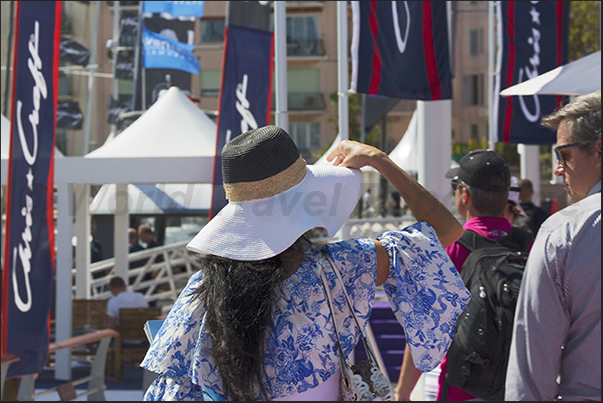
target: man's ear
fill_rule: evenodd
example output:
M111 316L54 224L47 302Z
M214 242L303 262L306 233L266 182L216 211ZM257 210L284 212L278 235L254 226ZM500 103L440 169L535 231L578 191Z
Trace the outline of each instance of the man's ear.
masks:
M462 187L461 190L461 198L462 202L464 205L468 204L471 199L471 196L467 189L464 187Z

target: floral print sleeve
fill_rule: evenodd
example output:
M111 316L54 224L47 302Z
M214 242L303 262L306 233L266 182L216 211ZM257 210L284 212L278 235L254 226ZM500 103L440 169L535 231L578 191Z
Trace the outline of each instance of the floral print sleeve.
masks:
M377 239L384 245L390 256L390 270L388 279L383 286L395 316L404 328L406 339L412 355L415 367L423 372L434 369L441 361L447 352L455 332L456 320L467 304L471 297L455 267L439 241L434 230L428 223L418 222L400 231L382 233Z

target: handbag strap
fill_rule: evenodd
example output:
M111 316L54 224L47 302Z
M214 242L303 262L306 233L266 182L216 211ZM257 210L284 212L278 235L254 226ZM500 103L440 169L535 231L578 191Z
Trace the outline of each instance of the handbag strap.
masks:
M332 305L332 299L325 275L323 270L321 268L320 273L320 277L324 288L327 295L327 300L329 308L331 313L331 317L334 327L337 341L337 345L340 357L342 364L342 366L345 365L345 359L341 345L338 333L339 333L336 322L334 312Z
M343 293L351 313L358 328L367 354L367 357L376 363L378 362L375 358L374 354L370 347L370 345L366 339L360 326L353 307L348 296L344 283L340 273L334 262L328 254L323 251L323 253L340 283ZM332 319L334 326L338 344L338 348L343 361L344 359L342 351L338 334L338 330L332 305L332 298L324 272L321 267L320 276L326 292Z

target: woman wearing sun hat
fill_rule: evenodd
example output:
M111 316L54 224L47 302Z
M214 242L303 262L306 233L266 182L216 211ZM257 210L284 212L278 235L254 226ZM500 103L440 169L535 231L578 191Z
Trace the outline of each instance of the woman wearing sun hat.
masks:
M343 141L327 158L333 165L307 166L287 132L276 126L265 126L240 135L225 145L221 156L224 187L229 202L186 246L200 255L200 271L193 276L171 310L153 342L141 366L159 375L145 393L145 400L339 400L340 363L329 307L320 277L321 271L325 273L334 302L334 314L344 355L349 355L360 338L360 331L351 324L352 316L327 255L340 272L361 327L365 327L370 316L376 288L382 284L398 321L402 324L417 368L426 371L437 366L446 352L454 332L456 319L471 297L443 248L462 236L462 227L450 212L429 192L376 148L351 141ZM402 196L418 222L399 231L386 232L375 239L354 239L325 244L320 248L309 242L306 233L314 228L322 228L333 237L352 212L362 193L363 175L359 168L370 165L383 174Z

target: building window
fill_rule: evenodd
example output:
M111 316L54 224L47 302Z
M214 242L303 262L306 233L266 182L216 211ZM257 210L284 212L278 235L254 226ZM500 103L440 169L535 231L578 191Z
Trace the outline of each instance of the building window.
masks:
M474 105L483 105L484 101L484 77L482 73L477 75L463 75L463 105L467 106Z
M221 70L202 70L201 75L201 96L206 97L215 97L219 96L221 74Z
M321 42L319 38L318 25L318 15L300 15L286 18L287 42L287 56L317 56L322 55Z
M472 29L469 33L470 37L469 41L470 49L470 56L478 56L484 52L483 43L483 29Z
M470 127L470 133L471 139L476 140L476 142L479 138L479 126L476 124L471 124Z
M320 123L303 122L289 123L289 133L296 144L303 157L309 159L311 150L320 148Z
M309 110L321 110L325 107L320 90L320 74L318 69L287 69L287 91L288 107L290 111ZM277 87L276 77L273 77L273 90L276 91ZM272 99L276 99L274 94Z
M201 20L200 26L201 36L201 43L224 43L224 36L225 22L224 18L219 20Z

